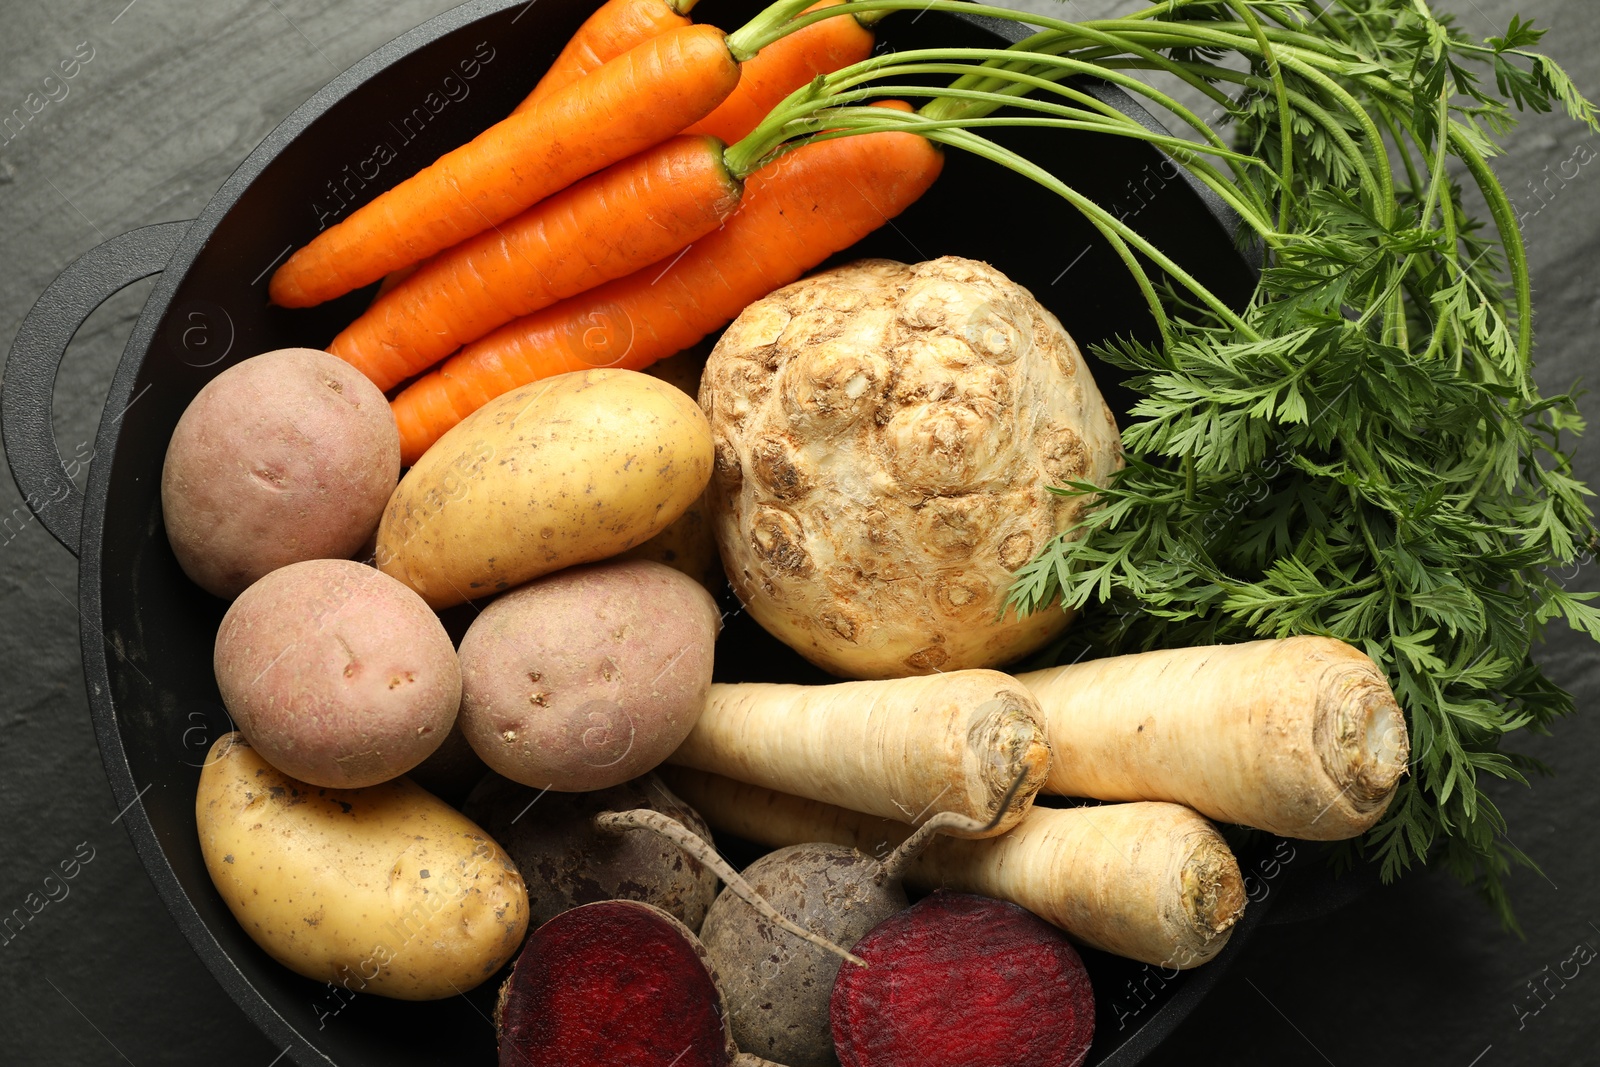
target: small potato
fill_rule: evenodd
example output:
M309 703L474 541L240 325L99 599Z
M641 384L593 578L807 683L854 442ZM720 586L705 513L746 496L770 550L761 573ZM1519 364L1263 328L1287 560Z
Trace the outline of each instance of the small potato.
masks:
M214 668L222 700L242 733L271 765L307 783L333 788L360 788L392 779L416 767L443 743L455 721L461 690L459 663L444 625L413 591L368 566L345 560L318 560L293 564L270 573L241 594L223 618L215 644Z
M240 733L229 733L215 742L201 774L195 809L202 854L213 883L241 926L270 956L300 975L359 991L410 1001L452 997L489 979L521 945L528 923L527 893L522 878L503 850L471 821L405 778L362 790L323 790L285 776L270 766Z
M162 473L161 498L168 539L183 571L198 585L217 596L232 599L260 577L287 564L312 559L349 557L360 549L373 532L400 473L399 434L387 401L378 389L351 365L325 352L308 349L281 349L253 357L223 372L201 389L179 420L169 444Z
M598 369L559 374L512 391L486 404L449 431L415 463L392 495L379 527L375 556L379 568L415 589L435 609L490 595L569 566L610 558L656 535L699 499L710 477L713 454L709 423L695 402L675 387L644 374L628 370Z
M525 785L562 791L599 790L635 778L659 764L681 743L701 713L711 681L713 649L721 618L712 597L694 580L662 564L645 561L616 561L564 571L506 594L484 608L459 647L464 691L459 725L476 752L495 772Z

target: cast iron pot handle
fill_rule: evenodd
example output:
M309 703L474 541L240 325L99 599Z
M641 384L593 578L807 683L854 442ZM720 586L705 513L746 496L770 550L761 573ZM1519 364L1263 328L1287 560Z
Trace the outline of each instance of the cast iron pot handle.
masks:
M52 404L58 370L74 334L100 304L126 286L165 269L191 222L179 221L142 227L117 236L89 250L63 270L34 304L18 331L5 366L3 391L0 395L0 434L11 471L25 503L43 526L76 557L79 549L84 497L67 475L53 431Z

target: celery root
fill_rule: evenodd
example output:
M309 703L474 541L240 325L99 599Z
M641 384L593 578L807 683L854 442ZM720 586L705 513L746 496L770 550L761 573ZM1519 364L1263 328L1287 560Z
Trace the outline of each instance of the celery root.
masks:
M1407 765L1409 746L1405 720L1382 671L1361 651L1331 638L1305 636L1232 645L1186 648L1107 658L1019 675L1040 701L1053 754L1046 792L1111 801L1158 800L1182 803L1209 817L1300 839L1337 840L1363 834L1384 812Z
M699 720L669 762L903 822L919 824L941 811L954 812L987 824L1004 803L1004 818L983 833L1000 834L1021 819L1045 779L1050 757L1035 698L1016 679L992 670L967 670L932 676L814 686L755 683L713 685Z
M1015 827L1002 836L979 840L939 837L908 866L906 883L921 890L946 888L996 897L1025 907L1086 945L1151 964L1184 969L1207 962L1223 948L1247 901L1238 863L1214 826L1193 811L1172 803L1142 802L1061 809L1034 806ZM805 842L833 842L878 855L902 842L913 830L904 824L706 774L663 767L672 788L717 828L762 844L781 846Z

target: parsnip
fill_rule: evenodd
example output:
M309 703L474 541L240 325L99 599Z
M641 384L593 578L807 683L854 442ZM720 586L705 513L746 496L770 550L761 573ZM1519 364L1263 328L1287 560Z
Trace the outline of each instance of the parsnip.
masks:
M1170 650L1089 661L1018 676L1040 700L1053 756L1046 792L1111 801L1158 800L1182 803L1211 818L1308 840L1337 840L1362 834L1383 814L1407 765L1409 746L1404 717L1380 669L1361 651L1329 637L1305 637Z
M1144 802L1059 809L1034 806L1009 833L984 840L936 839L909 867L906 881L918 889L948 888L995 897L1023 906L1089 946L1159 966L1186 969L1209 961L1222 949L1247 900L1238 863L1212 824L1189 809L1170 803ZM881 855L911 834L911 826L705 774L664 767L663 778L715 828L767 845L784 846L804 842L833 842Z
M668 762L917 825L938 812L951 811L988 823L1019 776L1023 779L1000 823L986 833L1002 833L1022 817L1045 778L1050 756L1035 700L1025 687L1009 676L991 670L969 670L934 676L816 686L755 683L712 685L707 703L692 731Z

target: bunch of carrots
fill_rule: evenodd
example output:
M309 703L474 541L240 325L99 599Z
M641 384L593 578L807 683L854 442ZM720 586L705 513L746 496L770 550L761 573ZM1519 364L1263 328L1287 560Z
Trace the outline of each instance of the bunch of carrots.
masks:
M452 426L497 395L546 376L599 365L638 370L686 348L732 320L744 307L847 248L910 206L932 185L943 165L940 144L957 144L1053 185L1051 177L970 131L974 126L1025 123L1096 128L1176 146L1102 104L1085 109L1083 93L1055 84L1079 70L1058 56L1013 49L950 48L874 56L873 24L896 9L937 7L1020 20L1018 11L942 0L779 0L733 34L688 20L682 0L608 0L581 27L528 97L506 118L320 234L288 259L270 279L270 296L282 307L308 307L388 278L372 306L327 346L392 396L405 464L413 463ZM1131 247L1167 270L1173 264L1115 219L1090 217L1140 277ZM898 83L907 74L958 75L951 87L923 88ZM1069 97L1067 104L1023 100L1021 94L1041 87ZM932 99L918 112L888 95L920 95ZM1021 104L1023 116L989 117L998 108Z
M693 343L730 320L747 304L795 278L899 213L932 185L942 157L927 140L896 131L811 144L774 166L754 158L735 170L725 149L750 133L777 103L815 78L869 57L875 44L867 19L846 16L813 22L744 58L733 53L722 30L693 23L667 0L608 0L577 32L530 95L504 120L318 236L281 266L269 284L272 300L288 307L310 307L411 267L328 346L387 392L450 356L441 367L410 383L393 401L408 465L459 420L492 398L529 381L586 366L644 367ZM842 0L821 0L816 9L843 8Z
M1142 235L1047 171L977 132L996 125L1051 126L1135 138L1169 151L1271 248L1283 243L1269 189L1288 197L1293 174L1279 174L1262 155L1236 150L1182 104L1134 76L1140 69L1170 74L1222 101L1229 99L1207 80L1232 75L1160 51L1227 46L1270 68L1308 39L1297 29L1265 30L1253 10L1276 11L1269 0L1221 0L1244 21L1225 30L1163 18L1186 6L1213 13L1220 0L1167 0L1125 18L1074 23L961 0L778 0L732 34L687 20L682 0L607 0L575 35L531 94L511 115L322 233L283 264L270 281L271 299L289 308L314 305L390 276L392 285L328 347L390 392L408 465L460 420L499 394L541 378L598 365L640 369L695 343L758 299L851 245L908 207L930 187L942 168L941 146L952 145L1008 167L1056 192L1097 229L1137 281L1166 345L1174 329L1148 264L1219 325L1253 341L1261 334ZM948 47L873 56L875 22L906 7L1034 23L1042 30L1008 49ZM1199 136L1199 141L1149 129L1071 83L1078 74L1104 79L1159 106ZM1297 53L1296 67L1338 99L1343 90ZM955 78L933 88L906 81L926 74ZM925 98L918 110L889 97Z

